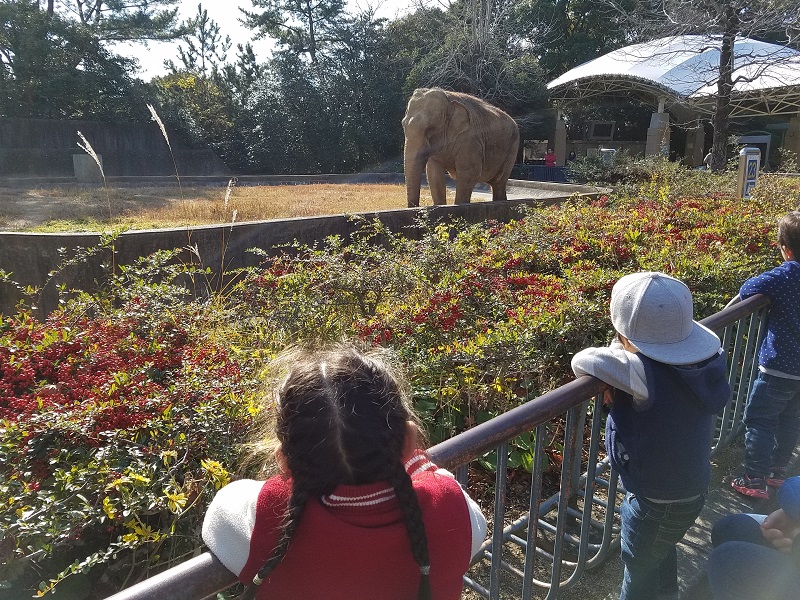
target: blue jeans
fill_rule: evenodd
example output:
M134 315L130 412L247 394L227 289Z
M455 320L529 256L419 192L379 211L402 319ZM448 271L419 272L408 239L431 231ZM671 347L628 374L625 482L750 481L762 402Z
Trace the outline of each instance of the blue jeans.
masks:
M761 529L760 522L747 514L732 514L724 517L714 523L711 533L711 538L713 549L725 543L733 541L742 542L747 542L772 548L771 543L764 537Z
M628 493L620 508L622 524L621 539L621 557L625 567L620 600L655 600L661 595L677 595L678 591L676 545L694 523L704 504L705 494L695 500L687 502L659 503Z
M800 381L759 372L754 384L745 409L744 422L746 428L744 468L747 475L765 477L769 475L773 467L787 467L800 434Z
M715 548L710 555L707 570L708 579L713 599L718 600L796 600L800 594L800 571L789 555L759 544L743 541L728 541Z

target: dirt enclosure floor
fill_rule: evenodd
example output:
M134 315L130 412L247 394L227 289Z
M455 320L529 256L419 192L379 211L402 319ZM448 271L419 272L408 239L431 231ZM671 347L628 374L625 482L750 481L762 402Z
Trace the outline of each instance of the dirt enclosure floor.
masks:
M405 185L398 183L311 183L299 185L238 185L232 180L211 185L127 185L31 184L16 182L12 185L5 185L0 180L0 231L97 231L111 228L144 229L238 222L400 209L407 206ZM544 200L570 195L560 190L508 186L508 199L536 198ZM491 200L489 186L480 185L473 191L472 202ZM433 205L428 188L422 187L419 206ZM448 203L453 204L455 193L450 187L447 192Z
M117 187L72 185L0 187L0 231L82 231L118 227L139 229L247 221L291 217L311 216L403 208L406 204L405 186L393 184L320 184L281 186L193 186L189 187L167 186ZM423 194L421 204L430 203L430 197Z

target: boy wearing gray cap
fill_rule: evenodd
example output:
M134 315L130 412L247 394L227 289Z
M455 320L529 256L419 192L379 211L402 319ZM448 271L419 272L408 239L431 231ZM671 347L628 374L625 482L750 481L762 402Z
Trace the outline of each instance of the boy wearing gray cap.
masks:
M572 366L576 376L592 375L614 387L612 404L606 427L606 449L612 465L618 472L627 493L621 507L621 556L625 567L619 600L653 600L661 598L676 598L678 593L676 545L692 525L703 506L710 476L710 449L714 416L723 409L730 397L725 358L719 339L712 331L693 320L693 301L688 287L679 280L659 272L639 272L622 277L612 288L610 311L616 337L610 346L584 349L573 357Z

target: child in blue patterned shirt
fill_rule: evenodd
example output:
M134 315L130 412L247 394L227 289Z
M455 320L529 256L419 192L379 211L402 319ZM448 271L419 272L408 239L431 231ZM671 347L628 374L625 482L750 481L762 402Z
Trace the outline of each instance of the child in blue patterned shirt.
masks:
M766 334L759 352L759 371L745 409L744 422L746 428L745 441L744 473L732 481L733 489L746 496L764 499L769 497L767 486L780 487L786 476L786 470L800 433L800 262L800 211L795 210L779 220L777 241L784 261L780 266L749 279L741 286L740 295L742 299L758 294L766 295L771 299Z

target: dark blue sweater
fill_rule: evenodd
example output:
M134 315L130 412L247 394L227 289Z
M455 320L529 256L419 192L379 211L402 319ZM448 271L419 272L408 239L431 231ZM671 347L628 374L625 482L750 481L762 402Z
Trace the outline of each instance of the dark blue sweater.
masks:
M706 492L710 476L710 462L711 437L714 416L724 408L730 396L730 388L727 381L726 358L722 353L695 365L666 365L639 354L645 368L649 401L646 409L636 410L630 395L617 389L606 427L606 447L612 463L619 473L626 490L637 495L660 500L678 500L692 497Z
M794 376L800 376L800 264L796 261L787 261L776 268L749 279L741 286L740 295L742 299L758 294L763 294L769 297L771 301L767 325L767 332L759 352L759 364L767 369Z

